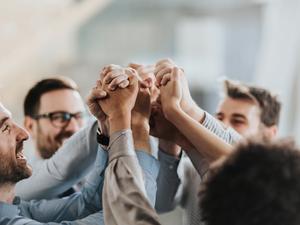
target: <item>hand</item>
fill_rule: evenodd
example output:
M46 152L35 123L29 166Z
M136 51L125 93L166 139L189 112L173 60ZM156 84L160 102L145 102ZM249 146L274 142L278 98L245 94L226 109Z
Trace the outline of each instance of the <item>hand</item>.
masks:
M151 135L158 138L167 140L172 142L176 142L177 135L179 131L178 130L171 122L166 119L164 115L162 110L162 106L159 103L155 102L156 103L152 103L151 107L150 126L150 135Z
M100 106L98 101L105 98L107 94L106 92L102 90L101 80L100 82L98 79L97 84L90 92L87 98L87 105L91 114L95 116L96 117L98 121L104 122L106 120L106 116L104 112L102 111L101 106Z
M151 96L151 102L155 102L159 95L159 90L156 86L155 84L156 80L154 73L155 67L154 65L145 65L130 63L129 66L137 71L140 78L144 81L146 81L149 87Z
M102 69L101 74L100 72L101 82L104 84L108 84L108 89L110 90L114 90L118 87L120 88L124 88L128 86L129 84L128 77L131 73L129 68L124 68L118 65L110 64L109 64Z
M181 108L180 104L182 100L183 93L182 91L181 76L183 76L182 72L178 67L174 67L171 72L171 74L165 75L165 79L169 80L168 81L167 83L161 86L160 87L160 98L162 106L163 111L165 116L168 120L171 118L173 111Z
M185 75L184 74L184 70L180 68L180 69L183 74L184 75L180 77L180 81L182 85L183 91L182 99L180 103L181 108L190 116L197 121L202 121L204 117L204 112L194 101L191 96L188 84L188 82ZM164 85L169 81L171 72L174 67L177 67L173 61L169 59L165 59L158 61L156 64L155 73L154 71L156 78L156 85L159 86Z
M138 77L136 71L132 69L128 69L127 72L129 75L128 80L129 86L123 89L117 89L113 91L111 89L111 85L106 82L102 82L102 86L103 90L107 93L107 97L99 102L101 107L103 111L108 117L112 117L124 114L131 114L131 110L132 110L135 104L138 92ZM116 74L116 72L112 70L112 74Z
M152 103L151 107L150 128L150 135L151 135L160 139L160 144L162 139L171 143L177 144L186 150L194 148L193 147L193 146L186 138L172 123L165 118L162 109L161 105L159 103L155 102L156 103ZM180 152L177 148L168 148L173 152L167 151L165 151L169 154L176 156L178 156Z

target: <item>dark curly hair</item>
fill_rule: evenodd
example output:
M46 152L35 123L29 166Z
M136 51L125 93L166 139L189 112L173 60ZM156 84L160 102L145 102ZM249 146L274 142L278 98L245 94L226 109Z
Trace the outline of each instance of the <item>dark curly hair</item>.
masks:
M209 225L300 225L300 152L291 141L284 140L271 143L251 142L239 145L236 152L231 155L217 171L213 172L205 184L203 189L200 193L200 205L203 220Z

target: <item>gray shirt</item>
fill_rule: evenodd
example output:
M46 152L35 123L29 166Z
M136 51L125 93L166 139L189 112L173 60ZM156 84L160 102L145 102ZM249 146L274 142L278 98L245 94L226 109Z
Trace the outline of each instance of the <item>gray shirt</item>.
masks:
M203 177L208 170L209 165L205 159L198 156L196 160L197 162L196 168L192 163L191 160L183 154L182 159L178 159L159 151L159 159L161 167L158 177L157 186L158 184L157 198L155 208L160 213L170 212L179 204L184 210L183 223L181 224L197 225L201 224L201 219L198 204L198 195L199 187ZM235 144L242 138L236 131L231 128L225 128L219 121L209 114L206 113L204 122L201 124L206 128L229 144Z

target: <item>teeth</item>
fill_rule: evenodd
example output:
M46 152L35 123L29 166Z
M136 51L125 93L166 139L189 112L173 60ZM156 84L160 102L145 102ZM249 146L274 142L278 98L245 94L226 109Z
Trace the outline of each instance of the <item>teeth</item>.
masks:
M17 159L22 159L26 160L26 158L23 153L22 151L20 152L18 152L16 156Z

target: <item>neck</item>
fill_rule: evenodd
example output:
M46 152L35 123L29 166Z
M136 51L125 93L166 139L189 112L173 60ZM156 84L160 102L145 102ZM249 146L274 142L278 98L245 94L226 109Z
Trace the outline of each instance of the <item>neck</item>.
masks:
M3 202L7 203L12 204L15 197L15 184L3 184L5 185L0 185L0 201Z

